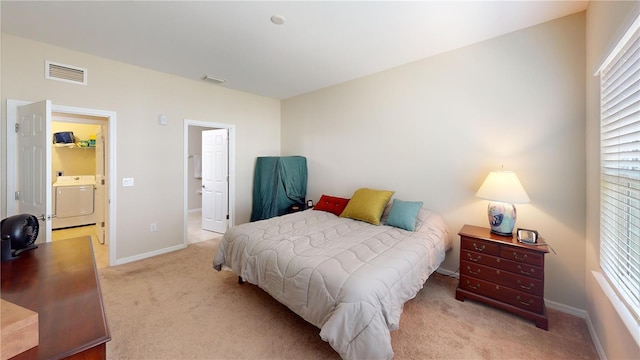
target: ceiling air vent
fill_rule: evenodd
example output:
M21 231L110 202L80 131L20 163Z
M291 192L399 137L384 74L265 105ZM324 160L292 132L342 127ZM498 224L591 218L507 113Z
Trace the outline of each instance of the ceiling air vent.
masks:
M62 81L76 84L87 85L87 69L82 68L46 61L45 64L45 78L48 79Z
M202 78L202 80L214 83L215 84L221 84L226 82L226 80L209 76L210 75L204 75Z

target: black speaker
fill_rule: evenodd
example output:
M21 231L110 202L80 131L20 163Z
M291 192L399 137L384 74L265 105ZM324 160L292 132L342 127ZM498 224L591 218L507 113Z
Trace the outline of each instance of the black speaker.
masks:
M2 262L15 259L23 252L37 248L34 244L37 238L39 231L39 223L35 216L27 214L21 214L6 218L0 221L1 257Z

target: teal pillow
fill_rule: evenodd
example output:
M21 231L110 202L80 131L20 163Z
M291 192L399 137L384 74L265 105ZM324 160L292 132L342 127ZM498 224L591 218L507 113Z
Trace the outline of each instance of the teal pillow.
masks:
M422 201L417 202L405 201L394 199L386 224L387 225L404 229L410 231L415 231L416 220L419 212L423 205Z

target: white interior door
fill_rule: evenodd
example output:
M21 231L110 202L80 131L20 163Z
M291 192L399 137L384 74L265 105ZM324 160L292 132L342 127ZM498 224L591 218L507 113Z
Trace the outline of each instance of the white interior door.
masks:
M19 167L17 189L19 193L18 206L18 213L25 213L34 215L39 218L40 228L37 242L49 242L51 238L52 222L52 205L51 201L52 185L51 164L49 160L51 156L51 103L48 99L40 102L19 106L17 113L17 163Z
M228 129L217 129L215 130L207 130L202 132L202 229L222 233L226 231L228 224Z
M96 150L95 148L96 178L95 204L96 230L97 240L102 244L108 244L108 240L106 234L106 212L106 171L105 150L104 125L101 125L96 134Z

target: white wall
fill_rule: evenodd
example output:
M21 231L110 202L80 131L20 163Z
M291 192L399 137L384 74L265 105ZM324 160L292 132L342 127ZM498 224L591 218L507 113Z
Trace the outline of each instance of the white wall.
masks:
M592 271L600 272L599 258L600 237L599 233L600 215L600 111L599 78L593 75L637 15L640 14L640 3L628 1L591 1L587 10L586 23L586 87L587 91L586 98L586 153L587 157L586 176L587 183L586 194L587 205L586 224L586 259L585 272L587 309L590 321L601 346L600 350L607 359L631 359L640 357L640 345L634 341L628 329L594 277ZM636 322L635 333L640 332Z
M585 243L585 155L584 151L585 113L585 14L580 13L470 46L283 101L282 106L282 155L297 154L307 156L309 163L309 198L317 201L321 194L349 197L359 186L395 190L394 198L406 200L423 200L426 206L442 214L454 236L463 224L487 226L486 202L473 196L489 172L502 166L517 173L531 200L530 204L518 205L518 227L538 229L557 252L546 257L546 299L580 309L585 309L584 269ZM458 268L459 240L455 235L455 249L447 254L443 268L453 272Z
M116 259L125 259L181 245L185 231L183 226L184 188L183 124L184 118L236 125L236 223L246 222L250 219L253 171L256 156L280 155L280 100L230 90L197 80L191 80L113 61L17 37L2 33L1 62L2 128L6 129L6 99L34 101L50 98L54 104L112 111L117 112L117 148L116 171L118 179L117 190L117 248ZM88 69L88 87L44 79L44 60L82 67ZM6 140L2 138L2 193L6 193ZM122 188L120 181L124 177L135 178L135 187ZM158 114L167 114L168 126L158 125ZM149 233L149 225L154 222L158 224L158 232ZM3 196L2 210L6 211L6 201Z

